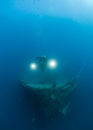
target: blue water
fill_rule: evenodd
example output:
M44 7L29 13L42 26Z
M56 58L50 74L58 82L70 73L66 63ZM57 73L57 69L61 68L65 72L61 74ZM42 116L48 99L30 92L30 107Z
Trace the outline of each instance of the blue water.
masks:
M7 4L3 3L4 7L1 8L0 19L0 130L44 130L48 129L61 130L93 130L93 50L93 38L92 36L93 32L93 28L92 24L90 25L84 25L77 22L68 18L61 18L49 16L42 16L31 14L16 10L11 9ZM71 98L71 105L68 111L66 118L57 120L54 124L50 125L50 124L46 126L37 119L33 124L32 120L34 111L28 98L19 82L20 78L23 73L25 67L29 64L26 63L32 58L40 55L46 55L57 58L62 60L62 72L60 75L66 74L64 75L68 77L72 75L76 75L80 72L80 76L78 80L78 85L77 89L74 93Z

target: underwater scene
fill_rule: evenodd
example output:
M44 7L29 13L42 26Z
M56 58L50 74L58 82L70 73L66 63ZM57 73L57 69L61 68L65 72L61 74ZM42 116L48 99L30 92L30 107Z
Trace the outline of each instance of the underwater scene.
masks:
M50 0L46 1L42 0L4 0L0 2L0 130L93 130L93 12L93 0Z

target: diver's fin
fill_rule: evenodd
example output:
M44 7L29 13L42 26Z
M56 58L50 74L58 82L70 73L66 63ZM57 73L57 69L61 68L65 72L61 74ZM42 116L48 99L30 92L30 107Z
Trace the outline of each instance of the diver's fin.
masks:
M69 107L71 103L69 101L66 106L65 104L65 106L62 110L61 113L65 116L66 116L68 108Z

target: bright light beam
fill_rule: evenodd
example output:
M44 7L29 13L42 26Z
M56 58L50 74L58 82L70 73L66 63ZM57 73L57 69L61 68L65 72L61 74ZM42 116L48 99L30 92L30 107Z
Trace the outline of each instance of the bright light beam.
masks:
M36 70L37 68L37 64L35 63L31 63L30 66L31 71L32 70Z
M57 67L57 61L53 59L48 61L48 66L53 69Z

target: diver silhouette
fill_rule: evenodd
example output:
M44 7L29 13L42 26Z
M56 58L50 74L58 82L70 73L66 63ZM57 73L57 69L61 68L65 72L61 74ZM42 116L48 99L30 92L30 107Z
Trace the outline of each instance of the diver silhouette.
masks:
M36 57L37 63L39 64L41 72L45 72L47 61L47 56L38 56L40 57Z

